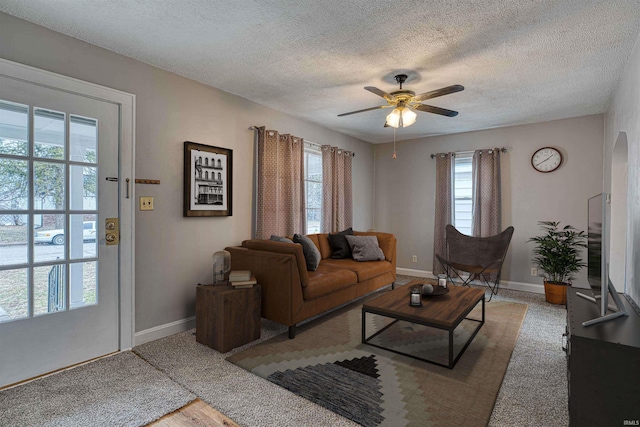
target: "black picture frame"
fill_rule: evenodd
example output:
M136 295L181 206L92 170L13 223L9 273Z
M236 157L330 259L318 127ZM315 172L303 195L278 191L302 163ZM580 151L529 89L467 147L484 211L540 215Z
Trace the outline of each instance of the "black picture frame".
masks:
M184 184L183 217L207 217L232 216L232 180L233 150L219 147L211 146L189 141L184 141Z

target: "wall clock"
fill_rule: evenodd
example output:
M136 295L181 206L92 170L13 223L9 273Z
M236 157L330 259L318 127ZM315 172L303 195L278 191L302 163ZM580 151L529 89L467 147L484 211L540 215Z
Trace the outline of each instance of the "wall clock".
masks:
M535 151L531 159L531 163L534 169L539 172L546 173L552 172L560 167L562 163L562 156L559 150L551 147L544 147Z

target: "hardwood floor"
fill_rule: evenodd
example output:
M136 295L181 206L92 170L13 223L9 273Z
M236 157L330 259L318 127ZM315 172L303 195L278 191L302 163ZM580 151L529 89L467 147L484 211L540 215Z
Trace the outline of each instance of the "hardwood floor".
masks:
M163 417L147 426L155 427L241 427L239 425L199 399L196 400L176 411Z

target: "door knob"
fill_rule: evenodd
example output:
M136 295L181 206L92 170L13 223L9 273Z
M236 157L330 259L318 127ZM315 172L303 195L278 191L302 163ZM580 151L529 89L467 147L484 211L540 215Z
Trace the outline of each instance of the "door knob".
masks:
M107 245L119 245L119 218L105 218L105 227L106 231L105 236L105 240Z

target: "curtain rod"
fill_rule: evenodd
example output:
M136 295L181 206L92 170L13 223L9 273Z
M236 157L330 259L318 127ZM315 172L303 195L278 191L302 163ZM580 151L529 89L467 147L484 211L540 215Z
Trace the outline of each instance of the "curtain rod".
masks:
M468 154L472 154L476 151L475 150L472 150L468 151L462 151L454 152L452 153L455 157L455 155ZM498 149L500 152L505 153L507 152L507 148L503 147ZM433 160L438 154L446 154L444 153L439 153L435 154L431 154L430 156ZM489 149L484 149L479 151L487 150L485 151L493 150L493 148Z
M303 138L304 142L304 144L308 144L310 146L314 146L320 148L322 148L323 145L318 143L307 140ZM259 127L257 126L250 126L248 129L250 130L257 131ZM355 153L353 152L351 153L352 157L355 157ZM345 150L343 151L347 151L349 150Z

